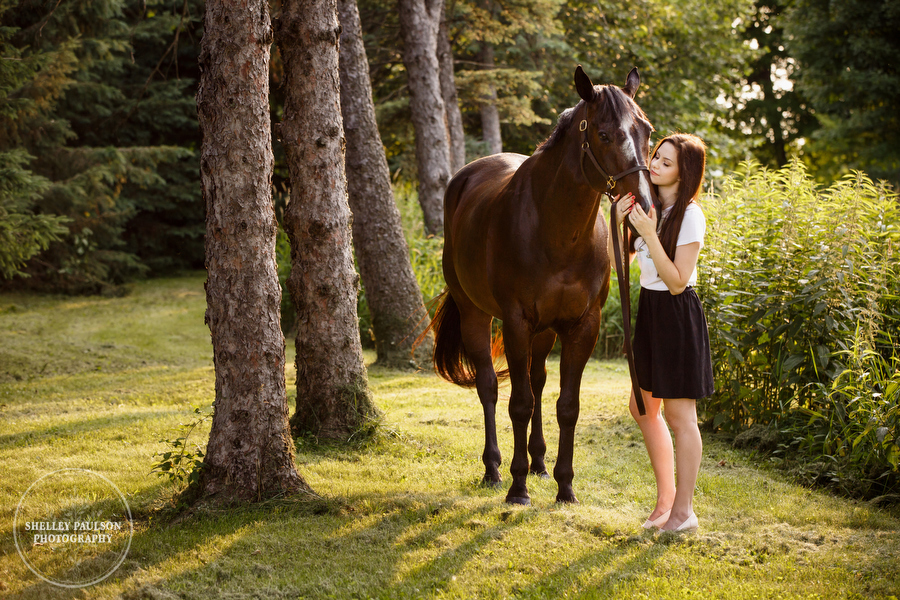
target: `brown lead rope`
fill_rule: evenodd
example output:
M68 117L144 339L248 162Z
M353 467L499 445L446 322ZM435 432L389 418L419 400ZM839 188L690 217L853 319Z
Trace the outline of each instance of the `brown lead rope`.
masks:
M631 343L630 292L630 283L629 262L623 257L623 249L627 247L629 232L628 228L623 222L623 230L622 234L623 246L619 245L620 238L619 229L616 223L616 201L611 204L610 219L610 230L614 236L613 245L617 276L623 320L623 326L625 338L624 345L634 394L639 414L643 416L646 412L636 373Z

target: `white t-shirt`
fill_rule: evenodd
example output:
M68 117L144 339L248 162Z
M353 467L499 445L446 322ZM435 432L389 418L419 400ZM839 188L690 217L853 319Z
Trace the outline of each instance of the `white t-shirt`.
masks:
M686 208L681 227L676 244L678 246L699 242L702 249L706 226L705 216L697 203L691 202ZM662 291L668 291L667 286L660 277L651 256L648 248L643 239L638 237L635 242L635 247L641 271L640 280L641 286L649 290ZM687 285L695 286L697 278L697 270L696 265ZM668 214L670 208L663 211L663 218Z

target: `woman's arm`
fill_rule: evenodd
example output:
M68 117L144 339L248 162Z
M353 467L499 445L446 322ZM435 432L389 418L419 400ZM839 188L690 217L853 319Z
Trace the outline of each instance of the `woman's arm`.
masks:
M700 241L677 246L674 261L670 259L663 248L656 231L656 222L655 207L651 206L650 214L644 213L639 204L634 203L630 213L632 223L644 239L659 275L672 295L681 294L685 289L696 266L701 246Z

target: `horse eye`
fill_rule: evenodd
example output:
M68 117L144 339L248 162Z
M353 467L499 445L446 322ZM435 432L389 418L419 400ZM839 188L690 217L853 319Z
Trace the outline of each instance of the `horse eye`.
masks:
M599 136L602 142L610 142L609 137L606 132L601 132Z

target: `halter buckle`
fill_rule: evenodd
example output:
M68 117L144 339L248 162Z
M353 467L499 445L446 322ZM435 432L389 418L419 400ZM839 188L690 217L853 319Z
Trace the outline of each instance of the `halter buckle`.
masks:
M579 131L583 131L582 132L586 131L587 127L587 122L586 120L582 120L580 123L579 127Z
M607 184L607 188L610 190L614 189L616 185L616 180L613 176L608 176Z

